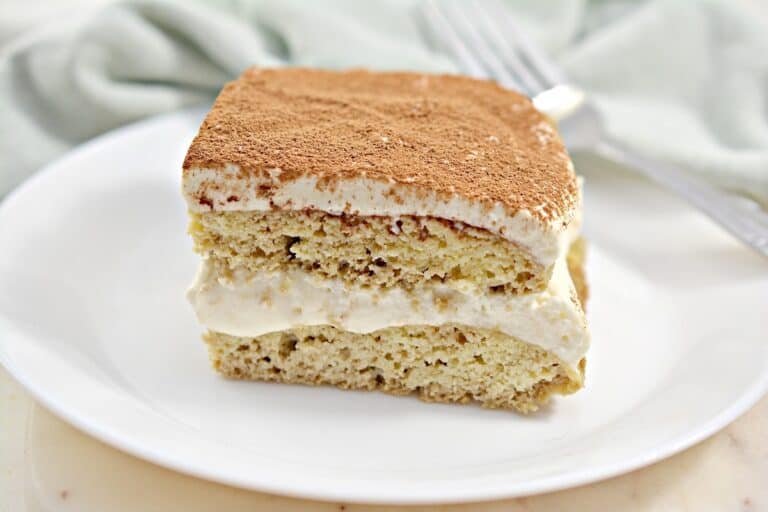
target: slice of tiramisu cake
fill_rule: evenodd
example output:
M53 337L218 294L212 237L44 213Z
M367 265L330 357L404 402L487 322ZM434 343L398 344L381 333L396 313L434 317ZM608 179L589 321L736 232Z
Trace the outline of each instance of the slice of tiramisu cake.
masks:
M589 337L583 310L585 290L578 237L581 211L580 191L571 162L551 122L524 97L491 83L463 77L358 71L338 72L302 69L250 70L223 89L189 150L183 165L183 189L191 217L190 232L204 261L188 296L201 322L214 368L228 377L378 390L399 394L417 392L423 399L445 402L477 401L485 406L534 411L555 393L566 394L581 388Z

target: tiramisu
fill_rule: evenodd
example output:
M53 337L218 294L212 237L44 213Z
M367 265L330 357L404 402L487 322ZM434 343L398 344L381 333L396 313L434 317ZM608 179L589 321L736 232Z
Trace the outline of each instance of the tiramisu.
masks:
M583 310L585 296L580 241L581 194L573 167L553 124L524 97L490 82L455 76L298 69L250 70L223 89L190 147L183 166L183 189L191 218L190 232L203 261L189 298L202 325L214 368L227 377L379 390L397 394L418 393L423 399L444 402L476 401L485 406L534 411L555 393L566 394L581 388L589 337Z

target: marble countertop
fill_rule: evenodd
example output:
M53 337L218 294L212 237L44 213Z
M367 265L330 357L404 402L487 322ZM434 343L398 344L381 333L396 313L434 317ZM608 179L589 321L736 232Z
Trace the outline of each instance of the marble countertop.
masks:
M176 509L191 512L216 510L237 511L313 511L452 510L542 512L567 510L664 512L669 511L768 511L768 396L728 427L705 441L671 458L643 469L598 483L563 491L529 497L476 504L424 507L397 507L315 502L246 491L189 477L148 463L110 447L76 430L37 405L0 366L0 512L115 511L169 512Z

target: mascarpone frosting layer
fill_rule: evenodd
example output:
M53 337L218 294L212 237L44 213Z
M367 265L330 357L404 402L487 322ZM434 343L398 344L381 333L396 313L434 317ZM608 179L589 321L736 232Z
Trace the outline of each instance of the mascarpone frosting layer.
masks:
M531 254L532 258L545 267L549 267L562 254L578 232L581 224L581 193L565 217L544 221L525 209L511 214L498 202L492 207L468 200L457 194L447 198L422 190L416 190L404 185L363 178L344 180L332 187L322 186L315 177L309 176L287 181L280 181L281 169L273 169L261 176L241 172L237 166L229 165L223 169L192 168L184 173L183 191L190 210L196 212L219 211L267 211L278 208L290 210L313 209L336 215L344 213L365 216L428 216L456 221L487 230L521 246Z
M393 326L414 325L438 325L453 323L498 330L554 353L577 374L576 367L588 348L589 334L564 258L558 258L550 283L544 291L523 295L487 294L474 290L461 290L440 284L430 284L409 292L400 288L378 289L355 287L341 281L320 279L302 270L268 274L236 274L228 278L218 277L208 262L204 261L188 295L200 322L212 330L236 336L256 336L304 325L331 325L348 331L366 333Z

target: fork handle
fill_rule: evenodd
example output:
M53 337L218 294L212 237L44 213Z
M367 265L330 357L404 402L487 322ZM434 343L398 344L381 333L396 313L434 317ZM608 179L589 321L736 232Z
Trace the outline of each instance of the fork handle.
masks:
M704 213L733 235L763 256L768 257L768 215L755 203L750 207L746 207L751 201L735 197L717 188L676 166L641 155L622 143L611 139L604 139L594 147L595 152L602 157L625 165L639 171L658 184L674 192Z

